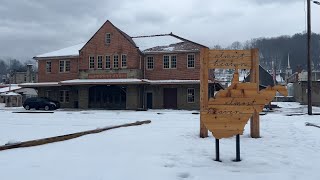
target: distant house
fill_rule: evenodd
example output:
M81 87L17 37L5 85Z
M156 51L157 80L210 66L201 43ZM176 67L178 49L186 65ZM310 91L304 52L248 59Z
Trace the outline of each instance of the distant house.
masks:
M28 64L27 66L27 70L24 72L14 72L10 74L9 83L9 84L13 84L28 83L32 83L37 82L37 73L32 70L32 64Z
M172 33L147 36L140 36L132 37L116 27L110 21L106 21L101 27L87 42L59 50L35 56L34 59L38 61L39 83L29 83L21 84L21 87L30 87L38 89L39 96L46 96L60 101L62 107L77 108L128 109L200 109L200 52L205 46L183 38ZM222 87L219 83L211 82L209 86L217 91Z
M268 86L274 86L275 84L275 82L273 76L268 72L260 65L259 66L259 85L260 89L263 89L267 87ZM244 82L250 82L250 73L248 76L244 78Z

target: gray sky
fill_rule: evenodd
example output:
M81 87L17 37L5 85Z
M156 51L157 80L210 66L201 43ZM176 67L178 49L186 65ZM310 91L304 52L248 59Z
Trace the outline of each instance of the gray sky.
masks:
M0 57L31 58L36 55L59 49L87 41L108 18L116 26L131 36L156 34L173 32L178 35L211 47L216 44L228 45L235 41L243 42L257 37L270 37L282 35L292 35L306 30L305 0L1 0L0 7ZM320 33L320 7L312 3L312 32Z

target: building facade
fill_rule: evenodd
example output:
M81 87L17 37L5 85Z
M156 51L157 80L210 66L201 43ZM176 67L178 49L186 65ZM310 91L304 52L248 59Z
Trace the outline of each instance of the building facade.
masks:
M34 57L38 62L38 83L29 83L21 84L22 87L29 87L38 88L38 96L44 96L60 101L62 107L68 108L123 109L199 109L200 105L200 55L201 49L207 47L172 34L131 37L113 25L110 21L106 21L102 26L92 37L88 42ZM221 88L220 84L214 83L210 83L210 87L217 90Z

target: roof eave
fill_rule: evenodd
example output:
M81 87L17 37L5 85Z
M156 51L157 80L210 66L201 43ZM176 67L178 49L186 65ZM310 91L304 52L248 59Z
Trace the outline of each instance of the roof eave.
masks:
M44 60L55 59L59 59L74 58L79 58L79 55L67 55L63 56L55 56L41 57L33 57L33 59L38 60Z

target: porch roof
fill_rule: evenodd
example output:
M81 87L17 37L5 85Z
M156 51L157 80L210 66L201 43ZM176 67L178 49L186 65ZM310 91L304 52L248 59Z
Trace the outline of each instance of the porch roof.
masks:
M62 81L58 84L65 85L100 85L107 84L105 85L112 84L142 84L146 83L144 82L140 79L76 79L72 80Z
M32 88L39 87L47 87L58 86L62 86L58 83L60 82L43 82L39 83L23 83L18 85L21 87L28 87Z

